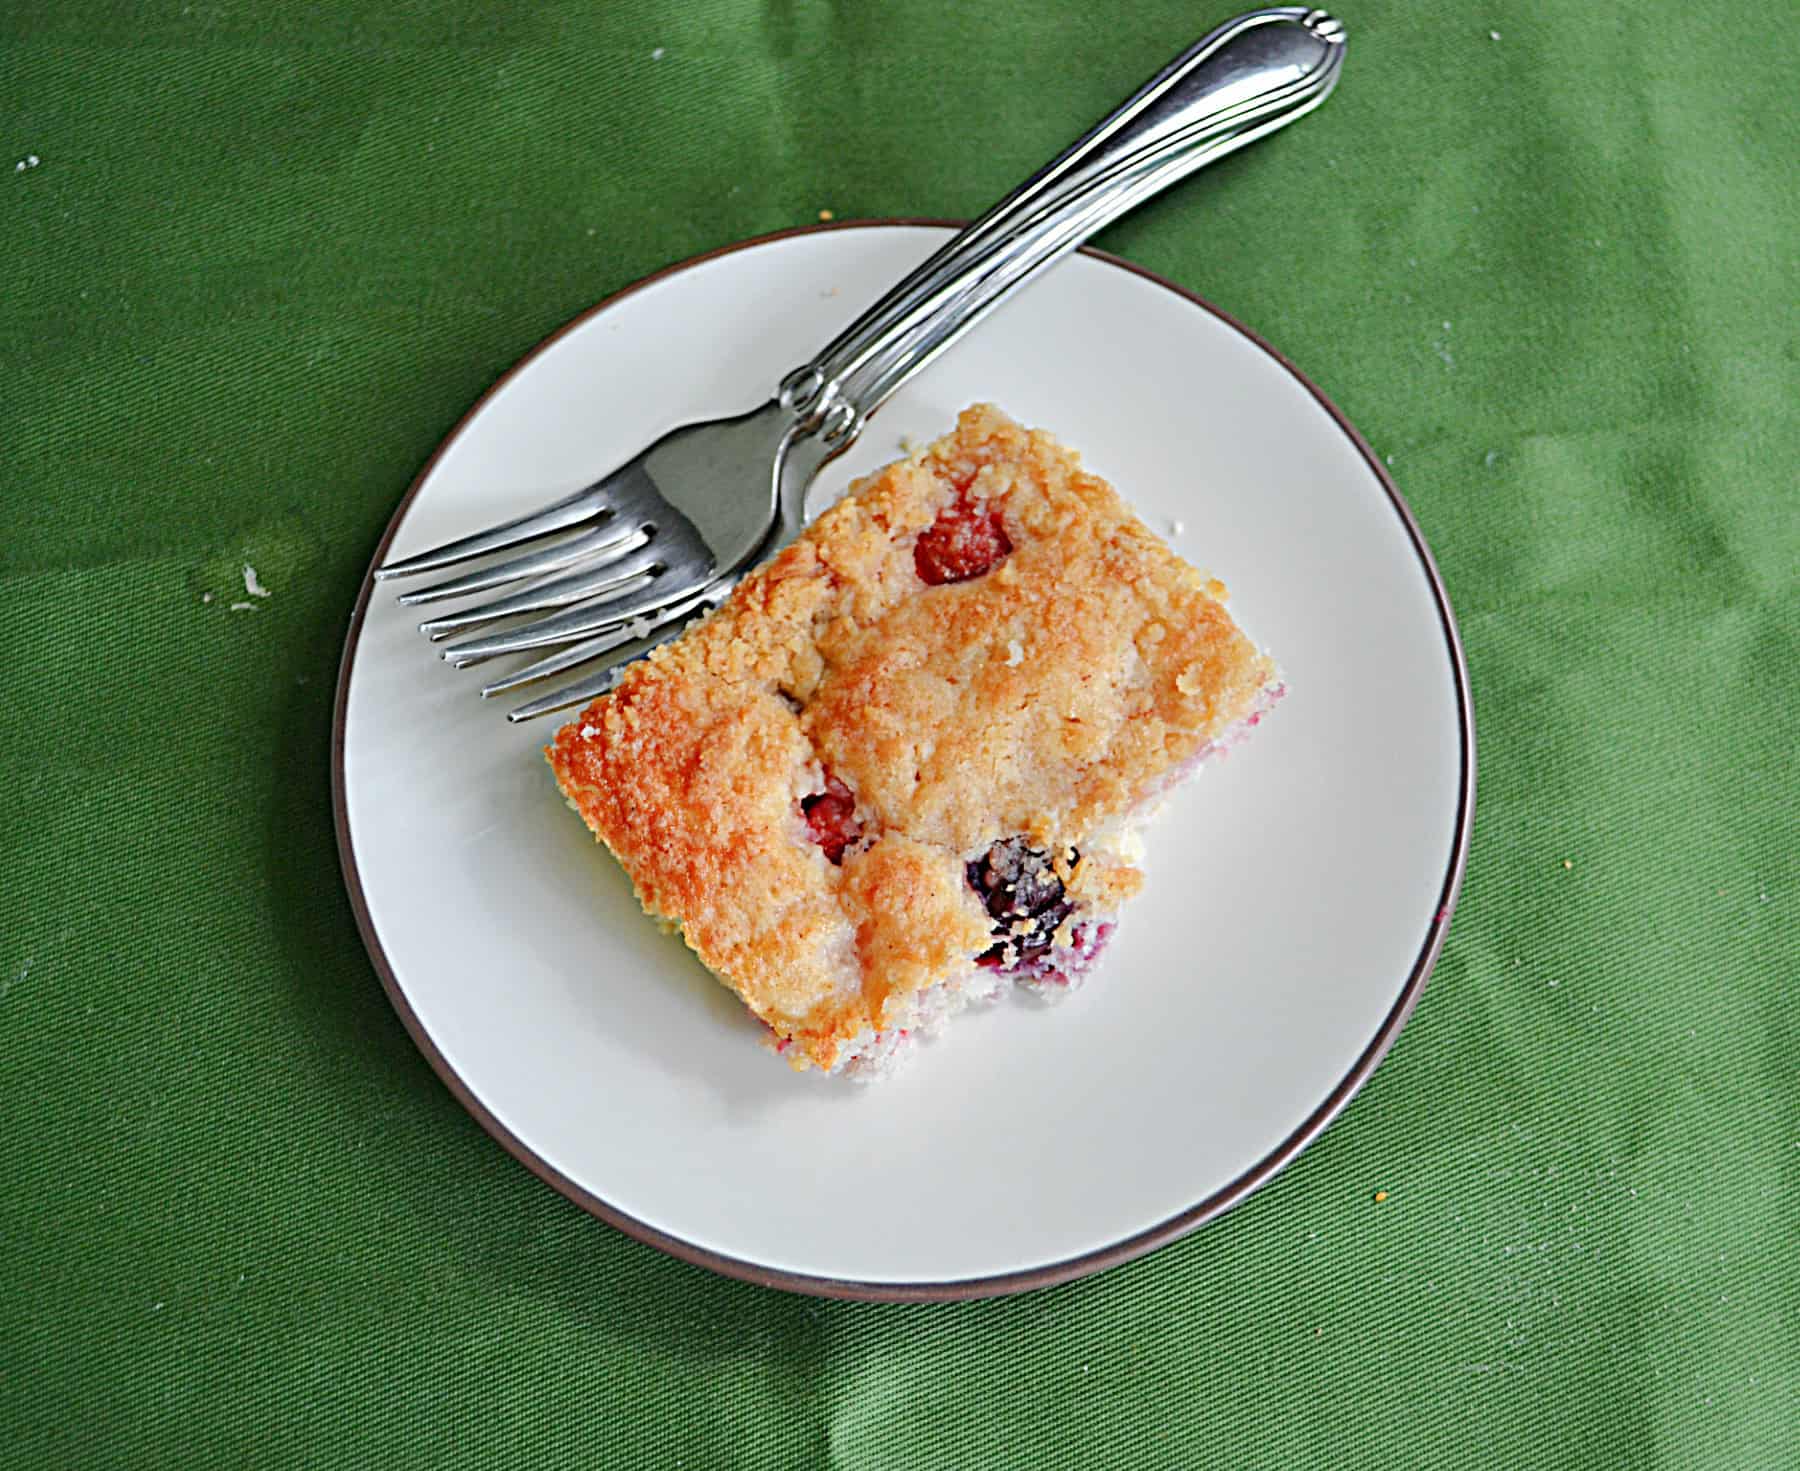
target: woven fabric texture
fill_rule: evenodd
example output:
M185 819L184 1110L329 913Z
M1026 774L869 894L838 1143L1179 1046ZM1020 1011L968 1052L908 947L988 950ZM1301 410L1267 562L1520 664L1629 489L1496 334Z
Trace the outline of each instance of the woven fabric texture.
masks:
M817 1302L715 1278L622 1237L539 1184L466 1117L405 1036L364 955L336 867L327 764L335 665L360 576L401 491L464 409L532 344L601 297L656 268L740 238L817 218L977 213L1228 10L1152 1L753 0L266 5L17 1L0 9L0 670L0 1466L872 1467L1453 1466L1772 1468L1800 1466L1800 1140L1795 743L1800 577L1796 341L1800 32L1776 7L1357 0L1344 84L1316 117L1143 208L1098 242L1203 294L1266 335L1328 391L1388 460L1439 558L1467 643L1481 738L1481 793L1467 887L1437 974L1397 1048L1337 1125L1253 1201L1176 1245L1092 1279L1013 1299L928 1308Z

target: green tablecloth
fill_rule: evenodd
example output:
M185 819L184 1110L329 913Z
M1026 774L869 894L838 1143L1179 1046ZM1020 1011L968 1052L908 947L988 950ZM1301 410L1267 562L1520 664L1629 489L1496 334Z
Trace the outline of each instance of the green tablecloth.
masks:
M1463 905L1425 1001L1389 1061L1325 1139L1251 1203L1173 1247L1088 1281L1015 1299L931 1309L820 1303L718 1279L622 1238L532 1179L462 1112L410 1044L371 973L339 882L328 796L328 728L339 643L364 564L402 489L461 411L536 340L617 286L688 254L815 217L976 212L1227 11L1218 5L839 0L296 6L86 2L0 13L0 748L9 788L0 830L0 1453L6 1466L1442 1466L1775 1467L1800 1465L1800 1030L1796 1024L1796 512L1796 26L1780 6L1356 3L1345 83L1318 116L1155 202L1100 242L1209 296L1289 352L1388 456L1439 557L1467 642L1483 737L1481 801ZM236 613L248 561L272 595Z

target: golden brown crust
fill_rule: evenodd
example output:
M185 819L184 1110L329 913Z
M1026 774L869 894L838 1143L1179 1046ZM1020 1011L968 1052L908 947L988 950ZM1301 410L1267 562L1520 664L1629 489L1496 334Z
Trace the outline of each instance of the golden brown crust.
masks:
M989 917L965 879L965 864L995 840L1021 833L1046 850L1084 849L1250 708L1274 672L1223 608L1224 588L1201 577L1131 514L1113 490L1044 432L1028 432L989 406L974 406L938 444L871 477L743 583L720 611L627 672L617 688L560 731L547 754L563 790L628 871L647 910L680 923L690 947L806 1062L830 1067L847 1041L902 1019L917 992L964 971L991 942ZM960 494L999 512L1013 550L988 574L927 587L913 564L916 539ZM834 865L808 837L799 800L824 790L826 770L851 790L866 842ZM1071 896L1103 912L1138 888L1137 870L1091 851L1066 878Z

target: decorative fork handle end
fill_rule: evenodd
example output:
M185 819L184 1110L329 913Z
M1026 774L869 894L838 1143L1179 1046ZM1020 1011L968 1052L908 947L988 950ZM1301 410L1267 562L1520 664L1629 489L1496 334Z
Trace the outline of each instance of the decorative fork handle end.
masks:
M1343 45L1345 40L1345 30L1342 22L1325 10L1313 9L1303 19L1302 24L1328 43Z

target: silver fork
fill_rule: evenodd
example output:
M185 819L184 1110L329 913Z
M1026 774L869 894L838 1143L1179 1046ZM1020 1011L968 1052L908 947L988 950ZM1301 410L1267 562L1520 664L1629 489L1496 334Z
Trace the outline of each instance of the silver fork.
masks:
M1293 121L1320 104L1336 84L1343 62L1344 28L1322 10L1283 6L1238 15L1182 53L1112 114L927 259L807 363L784 377L773 399L748 413L674 429L595 484L530 514L376 569L377 580L441 570L549 538L548 544L400 597L409 606L457 599L522 582L523 588L420 624L433 641L468 633L443 647L443 658L460 668L516 652L557 650L482 688L484 698L600 660L598 670L508 713L517 722L585 701L611 687L623 667L725 597L745 572L800 532L807 486L823 464L854 442L868 419L897 388L1033 276L1132 208L1200 167ZM538 616L495 632L483 626L528 614Z

